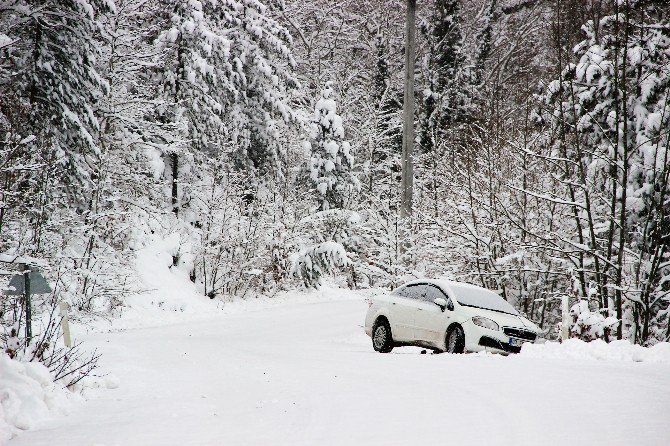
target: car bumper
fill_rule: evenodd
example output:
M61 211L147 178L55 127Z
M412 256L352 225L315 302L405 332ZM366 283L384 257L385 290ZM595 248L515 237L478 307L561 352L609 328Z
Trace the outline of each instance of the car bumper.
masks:
M487 351L504 354L517 353L521 351L521 345L510 345L510 338L523 343L528 342L533 343L534 341L523 339L505 334L502 329L496 331L481 327L469 321L463 325L465 336L465 350L471 352Z
M372 337L372 326L375 318L375 314L374 312L369 310L366 314L365 323L364 328L365 326L365 332L368 336Z

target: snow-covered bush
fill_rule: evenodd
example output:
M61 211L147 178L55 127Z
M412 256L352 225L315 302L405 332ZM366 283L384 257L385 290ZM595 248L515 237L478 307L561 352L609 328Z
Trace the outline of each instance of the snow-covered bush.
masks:
M306 287L318 287L321 283L321 278L326 274L333 272L336 268L347 266L349 262L346 252L341 244L334 242L324 242L304 250L295 258L292 271L293 276L302 280Z
M33 309L37 311L33 314L32 323L32 337L28 344L24 335L25 325L22 312L23 308L23 296L7 296L0 308L0 348L11 358L27 362L38 362L44 365L52 374L54 378L66 386L72 386L88 376L97 368L97 362L100 355L95 352L87 352L81 349L81 345L76 343L70 347L64 345L60 338L62 333L62 318L59 312L59 306L54 293L47 295L33 295Z
M277 219L282 211L278 207L281 200L269 186L259 184L253 187L249 186L250 179L240 172L224 168L208 170L205 178L193 186L197 198L192 205L192 209L197 216L198 227L192 230L194 236L192 247L194 280L204 294L212 298L227 295L243 296L248 292L272 293L288 274L284 263L286 259L286 240L282 241L288 234L284 230L285 218Z
M612 328L616 326L618 320L612 316L604 317L599 311L590 311L587 299L582 299L571 307L570 312L572 323L570 330L571 335L585 341L591 341L597 339L602 339L609 341Z

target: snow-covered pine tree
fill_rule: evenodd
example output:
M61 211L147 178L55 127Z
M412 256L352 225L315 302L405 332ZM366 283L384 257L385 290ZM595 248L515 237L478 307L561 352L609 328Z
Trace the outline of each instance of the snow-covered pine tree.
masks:
M299 255L293 258L292 275L301 279L306 286L318 286L322 275L338 267L351 265L346 253L356 253L358 246L358 238L353 235L353 228L359 221L358 215L350 209L355 201L355 193L359 188L359 183L354 171L354 158L350 144L346 140L342 119L337 113L337 106L332 82L327 82L316 104L310 130L309 141L304 142L305 149L309 151L308 167L303 175L317 204L315 213L312 207L310 214L299 222L299 226L305 235L304 243ZM352 268L352 276L356 276Z
M12 86L30 105L30 117L27 124L36 137L31 144L34 151L39 154L39 161L47 167L41 171L49 181L59 181L64 185L72 202L78 202L87 196L91 189L91 181L95 173L92 166L99 153L95 135L99 128L95 111L96 103L107 88L107 84L98 74L95 64L98 50L93 40L98 31L95 15L104 9L104 3L93 0L34 0L14 2L11 9L22 24L13 30L19 41L11 51L20 72L13 75L20 80Z
M627 183L628 192L621 197L629 202L631 216L627 216L633 229L629 245L638 255L633 264L633 289L640 290L639 299L631 299L633 307L633 340L644 344L670 340L670 31L670 11L659 3L631 2L631 11L626 11L626 4L621 5L624 13L609 20L621 22L619 27L629 34L625 40L627 63L620 61L620 69L629 71L620 75L620 80L626 83L627 112L630 120L631 144ZM605 42L614 36L615 24L605 22L605 28L613 35L605 34Z
M402 125L401 118L402 106L399 92L392 87L388 57L389 57L387 44L383 35L378 35L375 42L377 53L376 69L375 73L373 97L376 109L375 132L373 136L372 151L370 159L370 181L386 184L392 183L395 190L398 186L397 182L392 180L395 176L400 177L400 158L402 150ZM390 192L386 189L384 193ZM368 187L372 191L373 187Z
M477 51L474 63L472 78L473 83L477 85L482 82L485 65L491 53L493 42L493 35L494 15L496 8L497 0L487 0L483 7L482 14L479 21L479 26L480 30L476 38L477 46Z
M96 1L38 1L16 0L4 4L0 11L2 55L0 59L0 87L2 94L0 102L2 149L9 148L6 167L0 175L4 188L0 213L1 249L40 256L66 244L81 228L83 214L89 212L90 199L94 193L100 154L97 138L99 127L96 110L99 99L107 89L106 82L99 76L96 65L98 49L94 41L99 32L96 15L105 11L106 4Z
M166 195L170 196L172 211L181 218L171 221L181 234L182 245L192 251L184 257L178 248L173 254L173 264L201 265L191 271L191 280L207 284L205 292L235 289L236 284L213 288L209 277L195 277L213 266L217 268L229 259L210 255L212 250L197 244L212 234L203 235L210 226L202 227L213 204L210 191L215 189L211 182L222 170L229 174L236 168L247 184L230 191L241 194L246 201L252 200L261 172L280 171L283 146L282 136L288 124L295 120L295 114L289 103L292 89L298 85L291 73L294 63L290 50L291 38L287 31L271 18L266 7L256 0L166 0L162 2L164 14L157 14L160 31L156 40L156 55L147 65L153 68L154 77L149 82L160 84L159 93L151 102L156 106L148 118L154 124L143 141L149 154L160 151L165 161L153 160L154 168L164 166L163 176L167 181ZM241 207L235 211L245 213Z
M173 130L172 134L162 136L164 154L169 161L168 165L172 211L178 215L185 193L179 189L180 170L185 170L183 165L196 150L215 153L223 146L228 131L224 123L224 98L233 90L225 66L229 58L231 42L218 29L218 17L214 2L207 1L173 0L166 5L167 13L163 31L157 39L163 64L158 69L159 82L163 85L163 97L156 110L156 120Z
M234 72L230 74L239 92L238 96L232 101L230 114L233 125L233 140L238 146L238 163L251 168L259 175L271 172L280 172L286 156L284 143L288 126L296 122L298 116L291 104L293 91L300 86L293 72L296 64L291 52L292 39L290 33L276 20L272 18L269 10L258 0L237 0L236 5L229 7L224 16L227 22L223 27L233 43L231 49Z
M440 141L443 135L464 120L468 101L468 92L466 86L468 79L467 59L463 49L463 38L461 30L461 14L459 0L436 0L434 11L429 30L430 50L427 71L427 88L424 92L424 106L420 139L422 150L430 153Z
M311 127L310 140L304 144L310 150L309 171L309 178L317 191L320 210L327 210L333 208L343 208L358 184L353 172L354 158L350 145L345 138L345 133L341 117L337 113L337 108L332 82L328 81L325 86L316 104Z
M238 156L237 161L239 166L260 168L262 166L276 168L280 153L280 136L283 127L295 119L295 114L289 103L290 91L298 85L291 72L294 62L289 48L291 41L289 33L267 14L266 6L256 0L204 1L172 0L169 26L159 37L160 44L169 51L162 72L165 96L172 105L160 111L167 120L182 128L185 134L168 149L172 175L172 198L174 210L179 208L179 152L196 150L208 156L212 156L234 143Z

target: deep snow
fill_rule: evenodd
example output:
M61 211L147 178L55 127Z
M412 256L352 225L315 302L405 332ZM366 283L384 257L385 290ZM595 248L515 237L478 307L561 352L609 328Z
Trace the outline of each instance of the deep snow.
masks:
M374 353L361 326L367 305L359 298L310 303L290 304L231 314L210 314L210 319L87 335L87 343L103 351L102 366L120 380L119 388L99 392L65 418L52 419L10 441L8 446L73 445L371 445L448 444L610 444L666 445L670 436L670 364L573 358L479 355L423 355L415 348L396 349L389 355Z
M670 433L670 343L648 349L623 343L585 343L578 341L525 346L520 355L507 357L492 355L422 355L417 348L396 349L389 355L374 353L362 326L367 308L363 297L376 291L353 292L326 286L317 291L282 293L272 298L253 298L224 303L205 298L178 268L169 268L177 240L155 240L138 252L136 269L146 292L127 299L128 308L110 325L102 320L90 327L74 325L74 337L102 353L101 369L109 375L89 381L80 392L88 401L64 396L62 390L52 385L39 364L19 364L0 357L0 408L10 408L0 415L13 430L31 428L8 442L7 446L260 445L412 445L416 444L577 445L667 445Z
M61 386L54 383L49 371L45 366L37 362L25 362L13 361L4 352L0 352L0 445L22 430L34 428L40 421L51 418L55 415L65 415L76 400L81 398L78 394L70 392Z

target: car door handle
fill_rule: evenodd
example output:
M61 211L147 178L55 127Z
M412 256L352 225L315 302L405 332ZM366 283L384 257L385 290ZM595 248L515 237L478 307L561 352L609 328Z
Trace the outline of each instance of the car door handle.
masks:
M394 303L393 301L392 305L396 305L395 301Z
M423 309L421 308L417 308L418 311L423 311Z

